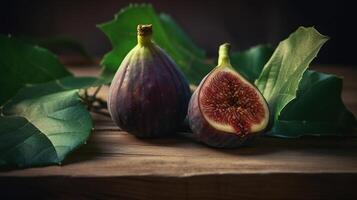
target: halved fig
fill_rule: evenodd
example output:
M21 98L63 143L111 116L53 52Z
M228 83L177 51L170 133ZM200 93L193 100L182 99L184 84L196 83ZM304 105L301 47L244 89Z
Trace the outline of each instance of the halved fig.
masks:
M231 148L241 146L263 131L267 127L269 119L269 110L266 101L258 89L237 72L233 68L230 63L229 54L230 44L227 43L220 45L219 52L218 66L211 71L201 82L195 91L189 103L188 116L190 126L196 138L209 146Z

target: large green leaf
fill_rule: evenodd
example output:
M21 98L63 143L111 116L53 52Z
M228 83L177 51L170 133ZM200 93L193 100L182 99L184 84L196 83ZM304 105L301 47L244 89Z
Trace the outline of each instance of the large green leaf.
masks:
M328 39L327 37L320 34L315 28L311 27L307 28L303 27L299 27L296 31L289 36L286 40L280 42L269 61L265 65L259 77L255 82L258 88L266 99L269 105L272 116L271 120L277 120L283 108L292 100L296 97L296 92L299 86L300 81L305 71L308 67L310 63L316 56L319 50Z
M67 81L58 81L22 88L17 95L5 104L2 109L2 116L0 119L0 166L14 166L26 167L61 163L67 154L71 152L86 141L92 129L92 124L89 112L82 103L78 94L77 90L66 90L69 88L59 84Z
M270 45L258 45L247 50L239 52L233 52L231 56L231 63L234 68L241 74L251 82L254 83L254 82L259 76L264 66L267 62L271 56L274 50Z
M9 36L0 35L0 105L1 105L12 96L15 95L18 90L27 84L41 83L71 75L63 66L54 55L45 49L37 46L30 45Z
M347 110L341 98L342 84L342 79L336 76L312 71L306 71L300 83L296 98L285 106L270 133L272 135L286 137L297 137L305 135L313 135L317 136L326 135L337 135L341 136L346 135L351 135L355 134L352 130L356 124L356 120L351 112Z
M13 38L0 36L0 42L3 48L0 48L1 55L0 56L1 72L0 76L2 78L1 95L8 101L5 105L1 106L0 125L0 166L15 166L24 167L53 164L62 162L66 155L85 142L88 137L92 127L92 123L89 113L86 109L81 100L76 89L80 89L97 86L108 83L108 79L92 77L74 77L67 71L51 53L44 49L24 43ZM52 82L40 83L48 80L53 80ZM14 96L9 100L7 100L10 96Z
M186 76L191 84L198 84L205 75L211 70L213 66L208 65L203 62L204 58L204 52L196 46L176 23L168 15L164 14L158 15L151 5L137 5L135 4L120 10L113 20L98 26L109 38L113 46L113 50L105 55L101 64L104 66L103 75L106 76L112 77L128 52L137 44L136 29L138 24L152 24L154 32L153 36L153 40L169 54L175 61Z

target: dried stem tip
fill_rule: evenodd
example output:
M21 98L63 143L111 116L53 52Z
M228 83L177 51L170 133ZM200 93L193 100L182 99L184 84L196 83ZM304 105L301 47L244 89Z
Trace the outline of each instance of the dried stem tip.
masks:
M137 32L138 36L147 36L152 35L152 24L147 24L149 25L138 25L137 28Z

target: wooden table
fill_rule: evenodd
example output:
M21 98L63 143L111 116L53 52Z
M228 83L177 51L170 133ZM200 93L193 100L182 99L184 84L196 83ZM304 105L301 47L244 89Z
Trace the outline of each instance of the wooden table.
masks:
M0 172L0 197L24 197L76 199L92 198L97 199L245 199L357 199L357 142L357 138L319 138L283 139L264 137L257 140L253 146L234 150L213 149L180 136L169 138L159 139L141 140L121 131L111 122L110 118L97 115L93 115L95 123L95 129L88 143L68 157L62 166L53 166ZM318 67L318 71L331 72L345 76L343 98L349 108L357 115L357 70L352 68ZM70 68L76 73L82 75L91 75L99 73L97 68Z

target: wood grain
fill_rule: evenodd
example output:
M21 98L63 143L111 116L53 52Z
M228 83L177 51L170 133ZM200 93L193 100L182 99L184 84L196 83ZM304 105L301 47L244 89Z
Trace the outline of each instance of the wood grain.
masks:
M86 144L69 156L61 166L52 166L0 172L0 195L6 199L23 198L88 199L262 199L357 199L355 188L357 184L357 138L343 138L335 137L323 138L307 137L300 139L282 139L267 137L261 137L251 146L233 150L214 149L192 141L181 135L167 138L143 140L138 139L118 129L108 117L96 114L92 114L95 122L95 130ZM357 114L357 71L352 68L341 69L328 67L318 67L317 70L337 73L345 77L343 99L355 115ZM77 73L91 76L99 72L96 68L83 71L71 68ZM101 91L101 97L105 99L107 88Z

